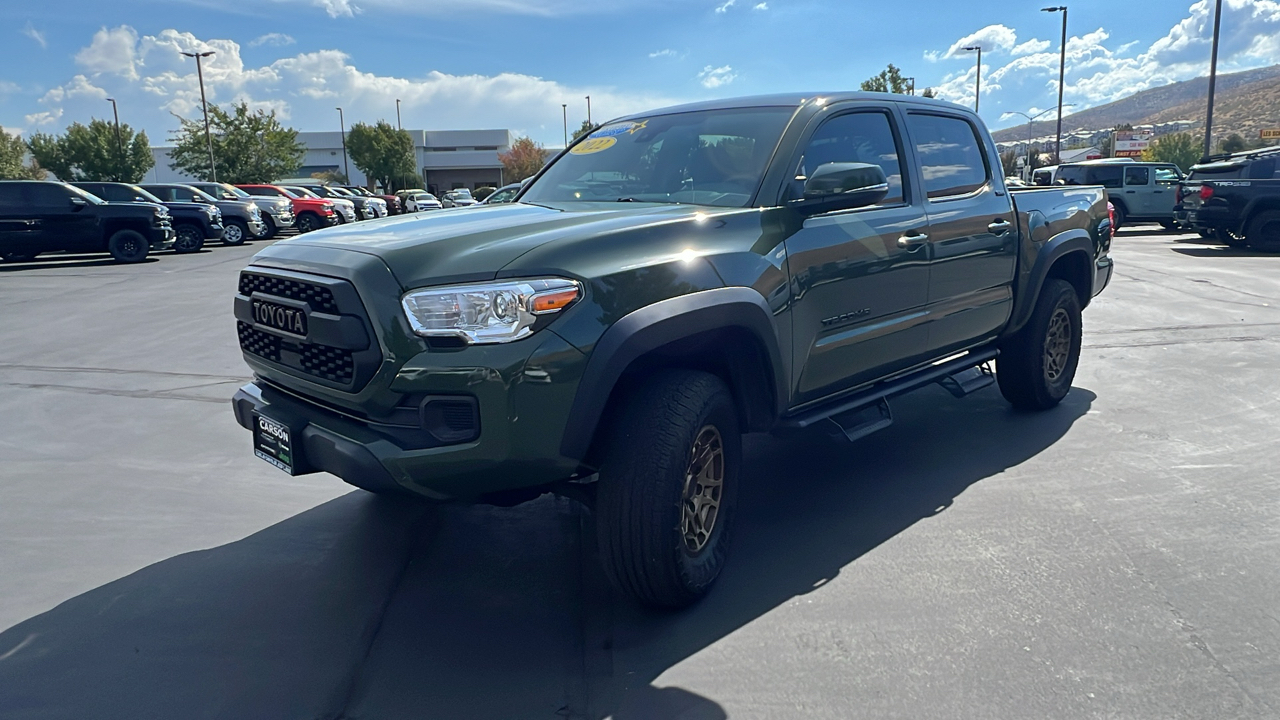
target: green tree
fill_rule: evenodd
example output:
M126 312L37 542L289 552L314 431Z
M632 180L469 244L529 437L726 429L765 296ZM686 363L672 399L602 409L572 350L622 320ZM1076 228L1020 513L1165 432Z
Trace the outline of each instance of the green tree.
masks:
M583 120L579 128L573 133L572 140L575 141L592 130L595 126L588 120Z
M1243 137L1236 133L1232 133L1220 142L1220 150L1225 153L1232 153L1241 152L1249 149L1249 143Z
M380 119L376 124L355 123L347 135L347 147L353 163L369 178L374 179L384 188L399 187L404 188L421 187L411 184L415 171L413 140L407 131L399 130Z
M504 180L509 183L522 181L538 172L546 162L547 153L543 146L527 137L520 137L512 145L508 152L499 154L499 158L504 168Z
M901 94L906 94L910 88L910 83L902 77L899 68L890 63L886 69L879 74L862 82L860 87L862 91L875 92L887 92Z
M24 164L28 148L26 143L21 137L10 134L0 125L0 179L10 180L19 179L44 179L45 173L34 158L28 163Z
M1141 160L1149 162L1168 162L1177 165L1185 173L1202 158L1202 140L1191 133L1176 133L1165 135L1155 139L1147 149L1143 151Z
M155 164L145 132L136 133L127 125L121 124L118 137L115 124L104 120L92 119L88 126L75 122L60 136L37 133L28 141L29 149L38 163L65 181L95 181L140 182Z
M298 141L296 130L282 126L277 119L275 112L251 111L246 102L231 105L231 113L215 105L209 105L209 118L217 180L230 183L265 183L295 174L305 156L305 146ZM211 181L208 149L203 121L180 118L181 128L175 134L170 167L205 181Z

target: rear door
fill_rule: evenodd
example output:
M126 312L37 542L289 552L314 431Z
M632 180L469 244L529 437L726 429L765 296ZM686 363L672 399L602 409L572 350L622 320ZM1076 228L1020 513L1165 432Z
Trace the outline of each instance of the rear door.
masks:
M42 224L29 205L24 200L24 188L29 183L15 182L0 182L0 252L32 250L37 249L41 241Z
M1122 194L1130 215L1136 217L1144 217L1157 214L1154 205L1151 167L1142 165L1140 166L1125 166L1123 170L1123 185Z
M1177 200L1177 191L1182 179L1181 171L1174 165L1165 165L1161 166L1153 166L1152 171L1153 184L1151 206L1152 210L1151 214L1160 218L1171 217Z
M928 293L928 264L922 244L902 241L924 235L927 223L921 194L903 168L910 167L900 120L894 104L835 105L812 120L788 168L794 169L782 202L801 197L807 173L831 161L880 164L890 182L889 194L876 206L828 212L807 217L786 242L789 269L792 275L794 398L798 405L859 384L918 362L925 350L927 336L923 309Z
M930 267L928 301L928 351L934 357L992 340L1003 327L1011 314L1018 234L1012 203L997 171L1001 167L994 148L985 141L985 134L964 114L929 109L909 111L907 125L919 167L929 225L927 247Z

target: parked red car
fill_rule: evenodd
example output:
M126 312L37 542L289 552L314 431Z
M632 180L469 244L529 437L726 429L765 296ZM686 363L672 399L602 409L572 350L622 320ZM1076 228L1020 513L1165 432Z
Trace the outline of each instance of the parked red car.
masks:
M236 186L251 195L262 196L285 197L290 199L295 218L295 227L301 234L337 224L339 220L334 210L334 204L328 200L302 197L276 185L260 184L245 184Z

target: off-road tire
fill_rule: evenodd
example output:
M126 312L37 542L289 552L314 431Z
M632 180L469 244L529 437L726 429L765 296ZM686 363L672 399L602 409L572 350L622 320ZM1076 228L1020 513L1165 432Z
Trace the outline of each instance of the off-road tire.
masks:
M115 261L121 263L138 263L145 260L149 251L149 242L139 233L132 230L123 229L116 232L108 239L107 250Z
M627 394L615 408L599 477L596 505L597 542L604 569L617 590L649 606L673 608L687 606L705 595L719 574L727 558L741 456L741 438L733 397L724 382L712 374L689 370L671 370L654 373ZM718 505L704 539L686 540L686 513L696 506L689 492L706 488L688 476L697 467L691 454L709 435L708 427L719 437L722 454Z
M314 231L323 228L324 224L317 214L310 212L304 212L297 216L295 226L300 234Z
M175 235L173 247L174 252L180 254L186 254L198 252L204 247L204 230L198 225L189 223L177 224L174 229Z
M997 379L1002 395L1018 410L1045 410L1056 406L1069 392L1078 364L1082 338L1081 309L1080 301L1072 285L1061 279L1050 279L1045 282L1032 314L1026 325L1001 346L1001 352L997 360Z
M242 220L233 218L224 221L224 233L221 241L223 245L234 246L242 245L246 240L252 236L247 224ZM238 234L238 238L234 236Z
M1268 210L1257 214L1249 223L1245 236L1248 246L1253 249L1264 252L1280 252L1280 210Z

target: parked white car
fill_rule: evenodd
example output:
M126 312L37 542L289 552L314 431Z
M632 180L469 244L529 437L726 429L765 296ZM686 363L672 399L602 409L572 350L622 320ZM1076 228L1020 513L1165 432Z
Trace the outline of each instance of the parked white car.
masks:
M442 209L442 202L430 193L424 192L407 194L406 201L406 212L416 212Z

